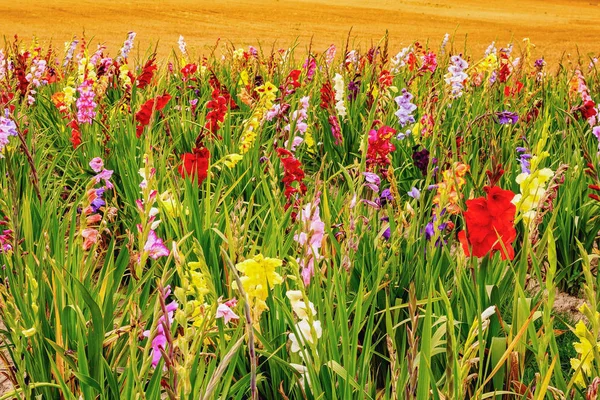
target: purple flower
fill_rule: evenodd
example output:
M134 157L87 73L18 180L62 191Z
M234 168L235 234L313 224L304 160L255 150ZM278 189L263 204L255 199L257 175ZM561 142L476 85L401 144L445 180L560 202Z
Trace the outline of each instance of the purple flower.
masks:
M102 159L99 157L95 157L89 162L89 166L91 167L94 172L98 173L103 169L104 165Z
M419 200L421 195L421 193L416 187L412 187L410 191L407 193L409 197L411 197L417 200Z
M17 129L15 122L8 118L8 110L6 110L6 117L0 117L0 151L1 153L9 142L9 136L18 136Z
M111 178L114 170L110 170L104 169L93 178L94 179L96 184L97 184L101 181L99 180L104 180L107 189L112 189L113 187L112 183L110 181Z
M529 174L531 173L530 168L530 161L528 161L532 158L532 154L527 153L527 149L523 147L517 147L516 150L518 153L522 153L519 158L519 162L521 166L521 169L522 173L526 173Z
M539 69L543 68L545 64L546 64L544 59L543 58L539 58L541 59L537 59L534 63L534 66Z
M421 171L424 176L426 176L429 163L429 156L430 154L428 150L424 148L419 151L415 150L419 147L415 146L413 150L412 158L415 166Z
M375 192L379 192L379 186L381 182L381 181L378 175L374 173L368 172L363 172L363 176L365 177L365 182L366 180L365 186L369 187L371 189Z
M396 97L395 100L399 108L398 109L395 114L401 127L405 127L406 125L415 123L415 118L412 114L417 108L417 106L411 102L413 95L408 92L406 88L402 88L402 95Z
M148 235L148 238L144 247L144 251L148 253L149 257L155 260L161 257L165 256L169 256L170 252L164 244L162 239L158 238L154 230L151 229Z
M519 118L518 114L517 114L513 112L505 111L501 111L503 112L497 112L496 115L498 118L498 123L502 125L511 124L513 125L516 124Z
M173 320L173 316L178 307L178 303L175 300L170 303L165 305L166 313L166 319L164 314L160 316L157 322L156 335L152 341L151 345L152 349L151 353L152 359L152 365L155 369L162 357L161 350L166 351L167 338L165 332L165 327L170 330ZM163 298L166 304L166 298L171 294L170 286L167 286L164 291ZM150 330L143 331L143 336L149 338L151 334Z
M92 210L92 213L96 213L100 208L106 204L102 197L105 190L104 186L103 188L96 189L96 195L95 199L91 202L90 206Z
M382 234L382 236L386 241L390 239L391 234L391 230L389 226ZM382 217L380 220L380 221L385 222L389 222L389 217Z
M360 80L356 81L350 81L348 85L348 94L347 99L351 102L355 101L360 91Z
M123 46L121 50L121 58L126 59L128 56L133 47L133 42L136 36L135 32L132 31L128 33L128 37L125 41Z
M382 190L379 200L379 202L381 206L385 206L388 202L389 203L393 202L394 199L392 194L390 190L386 188Z

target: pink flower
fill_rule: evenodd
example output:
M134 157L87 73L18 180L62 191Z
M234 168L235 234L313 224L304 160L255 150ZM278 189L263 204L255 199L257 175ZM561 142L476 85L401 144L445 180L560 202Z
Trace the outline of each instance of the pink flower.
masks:
M88 250L98 241L99 233L96 229L92 228L87 228L82 231L82 236L84 239L83 248L84 250Z
M95 181L96 185L97 184L103 179L107 189L112 189L113 187L112 183L110 182L113 172L112 170L108 170L104 169L94 177Z
M178 307L178 303L175 301L170 302L172 303L166 304L165 308L167 312L166 319L164 314L160 316L157 322L157 328L156 335L152 341L151 345L152 349L151 353L152 357L152 365L155 369L162 357L161 349L166 352L167 338L165 332L165 327L170 330L173 320L173 316ZM163 297L165 301L170 294L171 293L170 286L166 286ZM143 336L149 338L151 334L150 330L143 331ZM162 370L166 369L164 366Z
M148 252L150 257L155 260L163 256L169 256L170 252L163 242L162 239L158 238L154 230L150 230L146 243L144 247L144 251Z
M89 163L90 166L94 172L99 173L101 172L104 167L104 165L102 159L99 157L94 157Z
M240 317L232 311L230 307L234 307L237 302L236 298L231 300L218 306L215 318L224 318L224 323L227 324L232 320L236 320Z

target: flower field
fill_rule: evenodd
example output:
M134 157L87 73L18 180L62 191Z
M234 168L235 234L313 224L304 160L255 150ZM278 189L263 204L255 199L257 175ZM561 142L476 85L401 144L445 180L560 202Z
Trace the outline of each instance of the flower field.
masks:
M0 370L10 385L0 399L52 399L597 399L600 385L600 303L597 273L600 197L600 123L596 101L600 96L597 58L581 56L556 64L547 63L528 40L503 47L492 43L483 54L471 53L449 34L435 42L392 49L386 37L368 49L341 42L320 53L310 48L223 47L222 53L192 54L181 36L170 57L133 56L137 35L130 31L121 49L92 46L82 37L60 49L14 40L0 49L0 224ZM565 312L554 306L559 296L574 298L580 307Z

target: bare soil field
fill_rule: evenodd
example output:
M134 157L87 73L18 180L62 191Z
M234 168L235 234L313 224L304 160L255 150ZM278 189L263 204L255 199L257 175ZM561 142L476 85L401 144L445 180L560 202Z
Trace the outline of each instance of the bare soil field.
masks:
M600 6L598 0L378 0L222 0L218 1L178 0L153 1L149 0L46 0L0 0L0 34L11 40L15 33L27 41L35 34L43 42L61 46L73 36L83 33L94 42L107 43L112 54L116 53L129 31L137 31L136 50L143 54L158 43L159 55L165 56L176 46L179 35L183 34L193 55L206 54L219 40L219 44L232 43L238 46L256 44L286 48L297 39L301 48L311 44L315 50L324 50L332 43L342 46L351 28L351 39L355 45L365 47L380 40L388 29L392 53L415 40L428 41L437 47L447 32L455 35L454 49L459 52L466 45L476 54L483 51L493 39L501 46L512 40L518 47L526 36L536 45L535 55L543 55L550 61L556 61L566 54L586 56L600 52Z

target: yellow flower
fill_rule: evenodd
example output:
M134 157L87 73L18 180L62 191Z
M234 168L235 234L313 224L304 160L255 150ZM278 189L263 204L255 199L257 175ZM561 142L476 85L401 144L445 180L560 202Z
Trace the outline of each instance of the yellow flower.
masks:
M244 290L248 296L252 306L255 311L255 318L257 318L262 312L268 308L265 302L268 296L268 290L273 287L282 283L283 279L275 270L282 265L282 261L274 258L266 258L261 254L255 255L255 257L236 264L236 269L245 275L240 278Z
M225 157L223 161L226 166L230 168L234 168L236 164L243 159L243 156L235 153L225 156Z
M583 321L579 321L575 327L574 333L578 338L580 342L573 343L574 348L578 355L578 357L570 360L571 367L576 371L575 378L575 383L583 387L585 386L585 382L583 374L588 377L591 377L594 358L594 346L596 346L596 351L600 350L600 342L593 344L590 340L591 337L593 341L593 336L586 326Z
M545 168L537 171L532 170L532 174L522 173L517 176L516 181L520 186L520 194L517 194L511 202L516 205L518 211L522 214L524 222L527 224L533 219L545 192L547 183L554 173L550 168Z
M242 70L240 74L238 85L243 86L245 86L249 84L249 75L247 71L248 70Z

